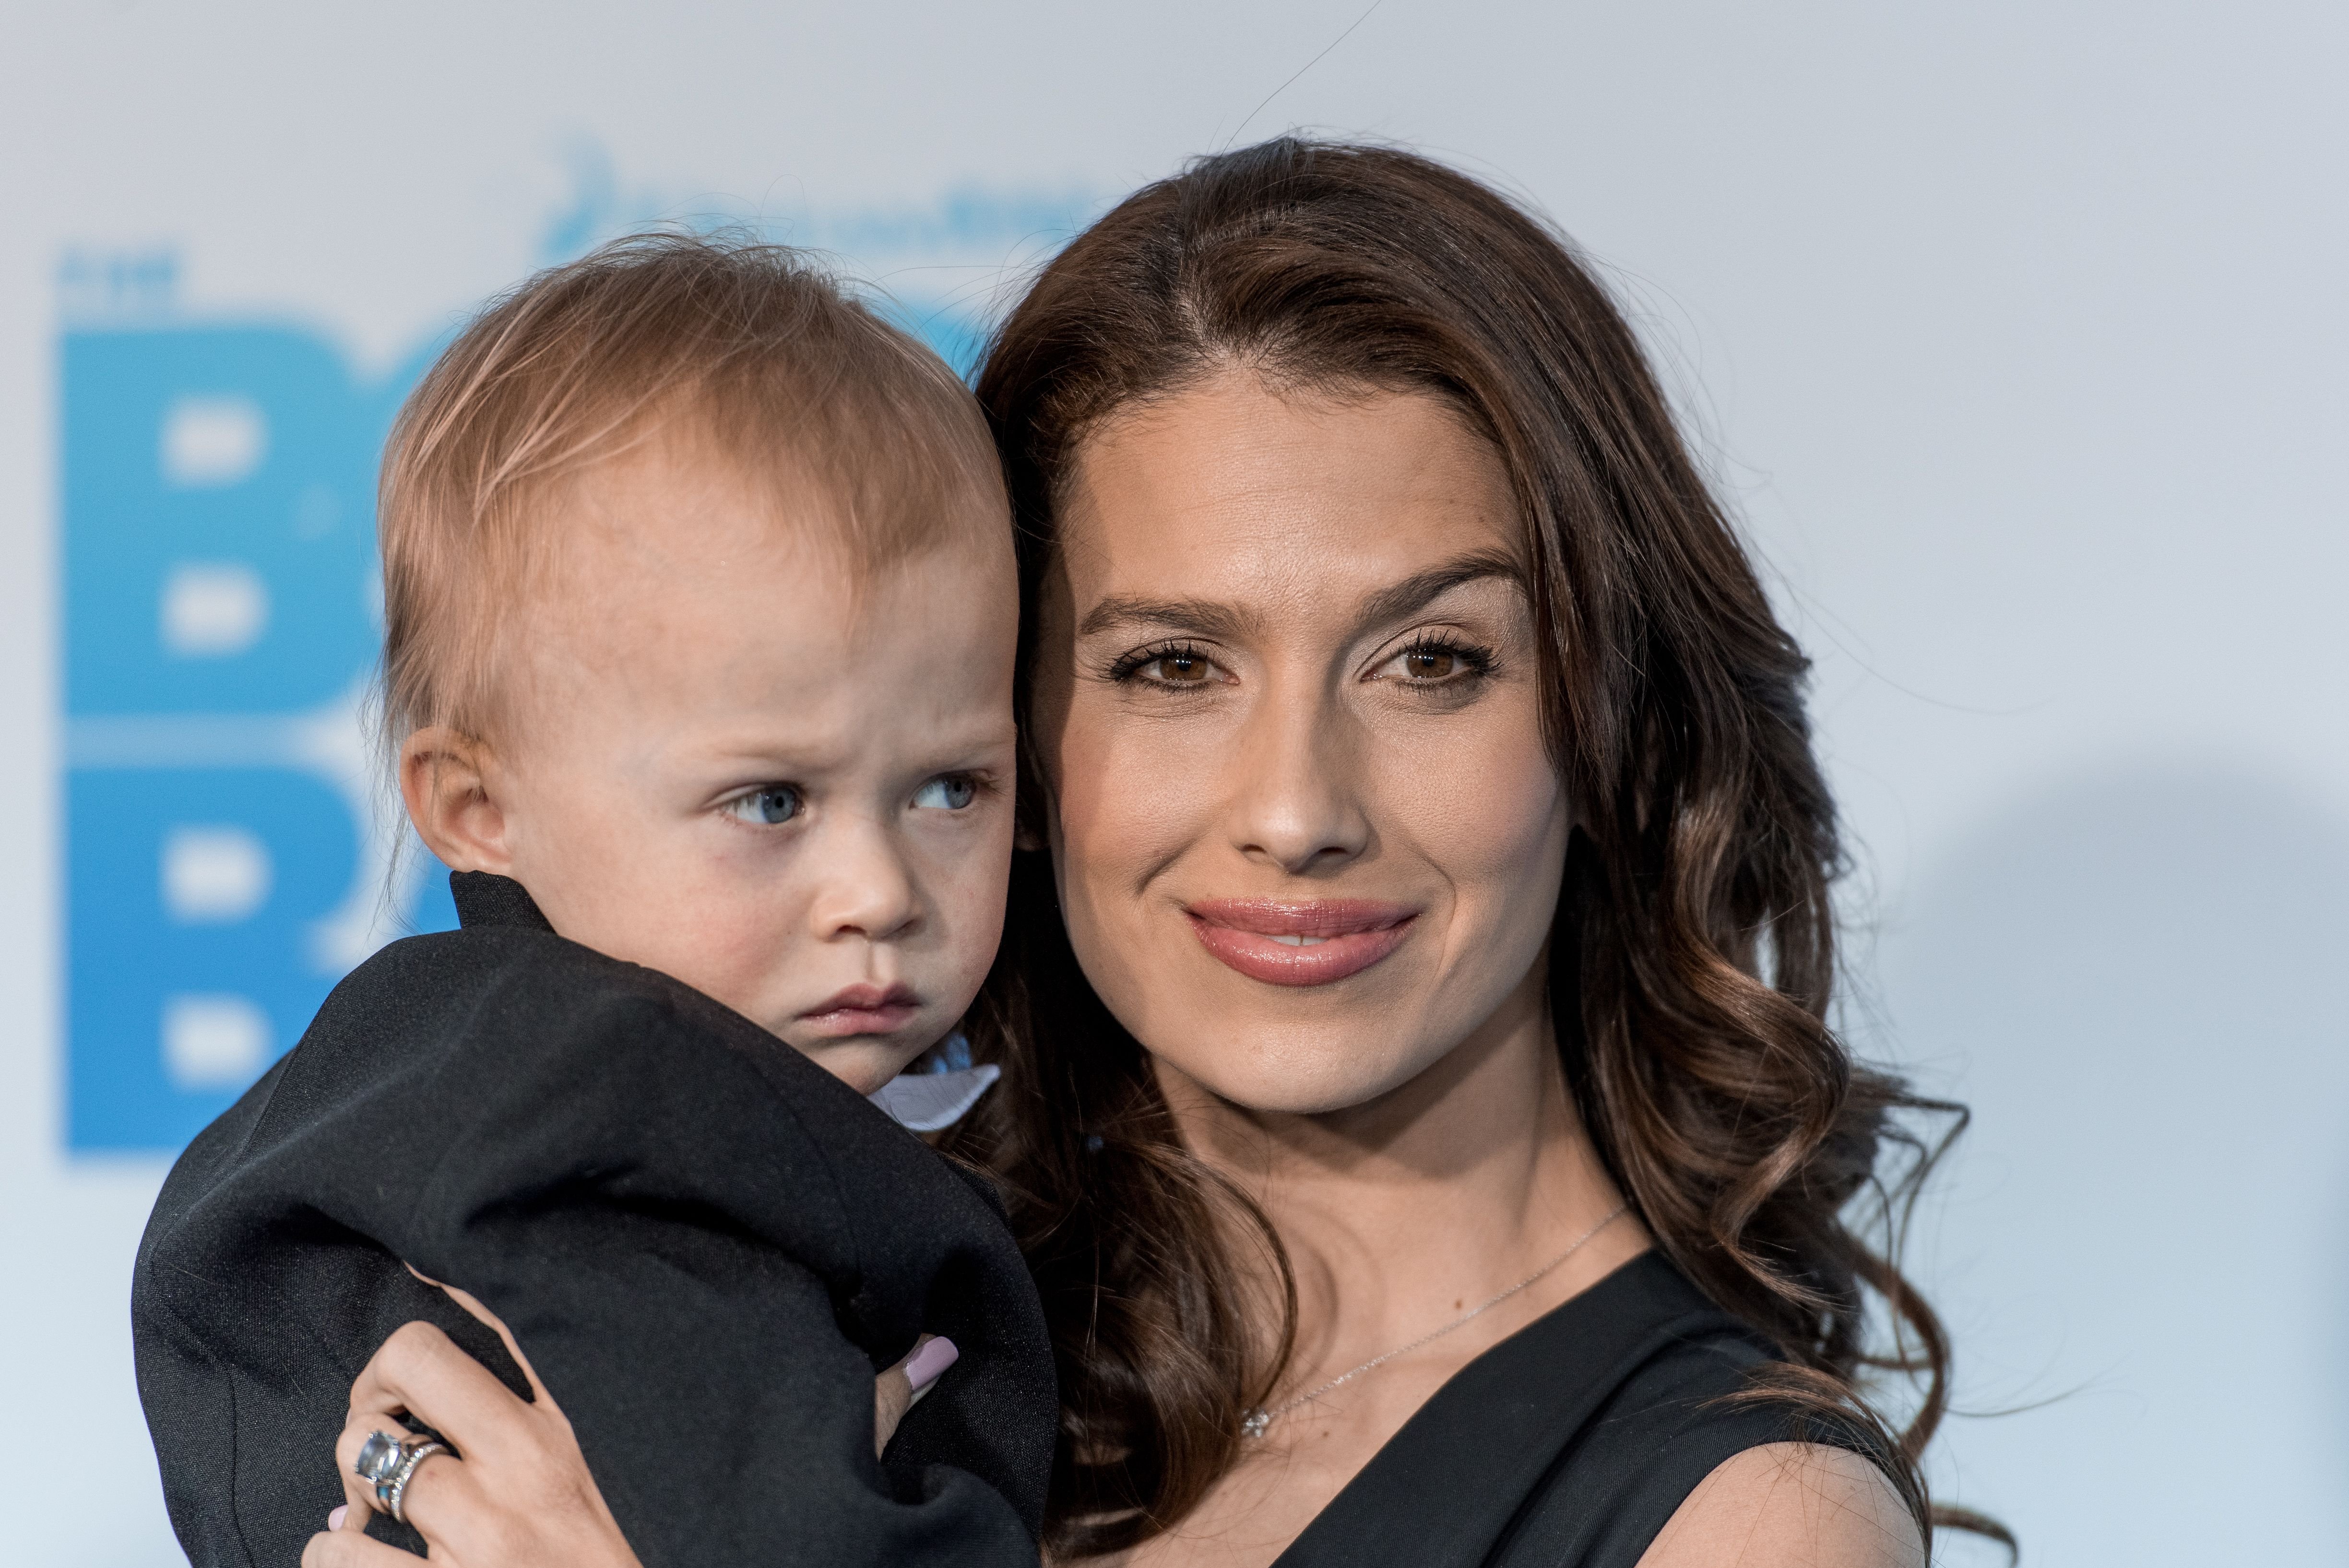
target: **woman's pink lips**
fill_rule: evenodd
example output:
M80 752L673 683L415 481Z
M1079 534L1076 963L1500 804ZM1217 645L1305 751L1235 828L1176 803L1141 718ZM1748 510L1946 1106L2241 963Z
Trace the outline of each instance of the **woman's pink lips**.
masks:
M1187 905L1185 911L1200 941L1214 957L1241 974L1273 985L1309 986L1330 983L1362 971L1386 957L1402 943L1418 911L1410 906L1371 900L1341 899L1293 902L1270 900L1210 899Z
M913 1019L920 1010L920 1000L908 987L899 984L885 988L870 984L853 985L800 1015L799 1023L820 1034L838 1037L892 1033Z

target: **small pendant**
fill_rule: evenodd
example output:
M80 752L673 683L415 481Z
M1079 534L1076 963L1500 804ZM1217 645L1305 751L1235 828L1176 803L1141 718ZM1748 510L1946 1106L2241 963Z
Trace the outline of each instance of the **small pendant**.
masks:
M1242 1436L1247 1438L1261 1438L1268 1429L1271 1419L1269 1413L1261 1408L1253 1408L1247 1413L1242 1423Z

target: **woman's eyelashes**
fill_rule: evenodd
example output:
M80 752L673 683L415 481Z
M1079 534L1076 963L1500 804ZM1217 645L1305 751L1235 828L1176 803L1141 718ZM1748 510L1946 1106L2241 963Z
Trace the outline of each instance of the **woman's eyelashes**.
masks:
M1112 661L1106 673L1111 681L1122 684L1138 684L1170 691L1200 691L1229 677L1204 650L1188 642L1154 645L1128 652Z
M1498 657L1492 648L1449 637L1422 636L1373 667L1370 679L1392 680L1402 686L1423 689L1464 687L1494 673Z
M798 786L786 784L762 784L725 802L722 807L725 813L737 820L751 826L779 826L798 817L804 809L804 795Z
M1458 693L1495 671L1499 659L1495 649L1455 635L1423 634L1373 665L1364 679L1387 680L1419 691L1444 689ZM1234 680L1228 670L1195 644L1182 642L1153 645L1130 651L1111 662L1104 673L1112 682L1177 692L1200 691Z

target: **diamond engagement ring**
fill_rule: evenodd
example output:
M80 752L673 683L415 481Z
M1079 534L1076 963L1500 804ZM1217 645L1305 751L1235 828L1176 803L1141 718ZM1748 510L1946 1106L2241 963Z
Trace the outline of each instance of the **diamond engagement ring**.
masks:
M371 1434L362 1445L354 1465L354 1473L372 1485L384 1511L397 1522L407 1524L403 1512L405 1492L418 1467L430 1455L452 1452L446 1444L429 1435L399 1437L379 1430Z

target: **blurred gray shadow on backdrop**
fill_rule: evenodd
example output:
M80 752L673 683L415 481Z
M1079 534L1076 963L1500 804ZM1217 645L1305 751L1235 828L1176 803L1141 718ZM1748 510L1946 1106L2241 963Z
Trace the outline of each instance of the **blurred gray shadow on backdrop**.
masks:
M2040 1412L1951 1428L1964 1499L2006 1515L2038 1562L2339 1561L2349 1484L2349 1365L2338 1330L2349 1313L2349 1049L2342 995L2349 969L2349 829L2318 801L2226 763L2154 760L2073 781L1990 818L1918 882L1904 919L1877 946L1897 1058L1970 1101L1975 1118L1940 1190L1923 1272L1957 1328L1961 1402L1981 1407L2084 1389Z

